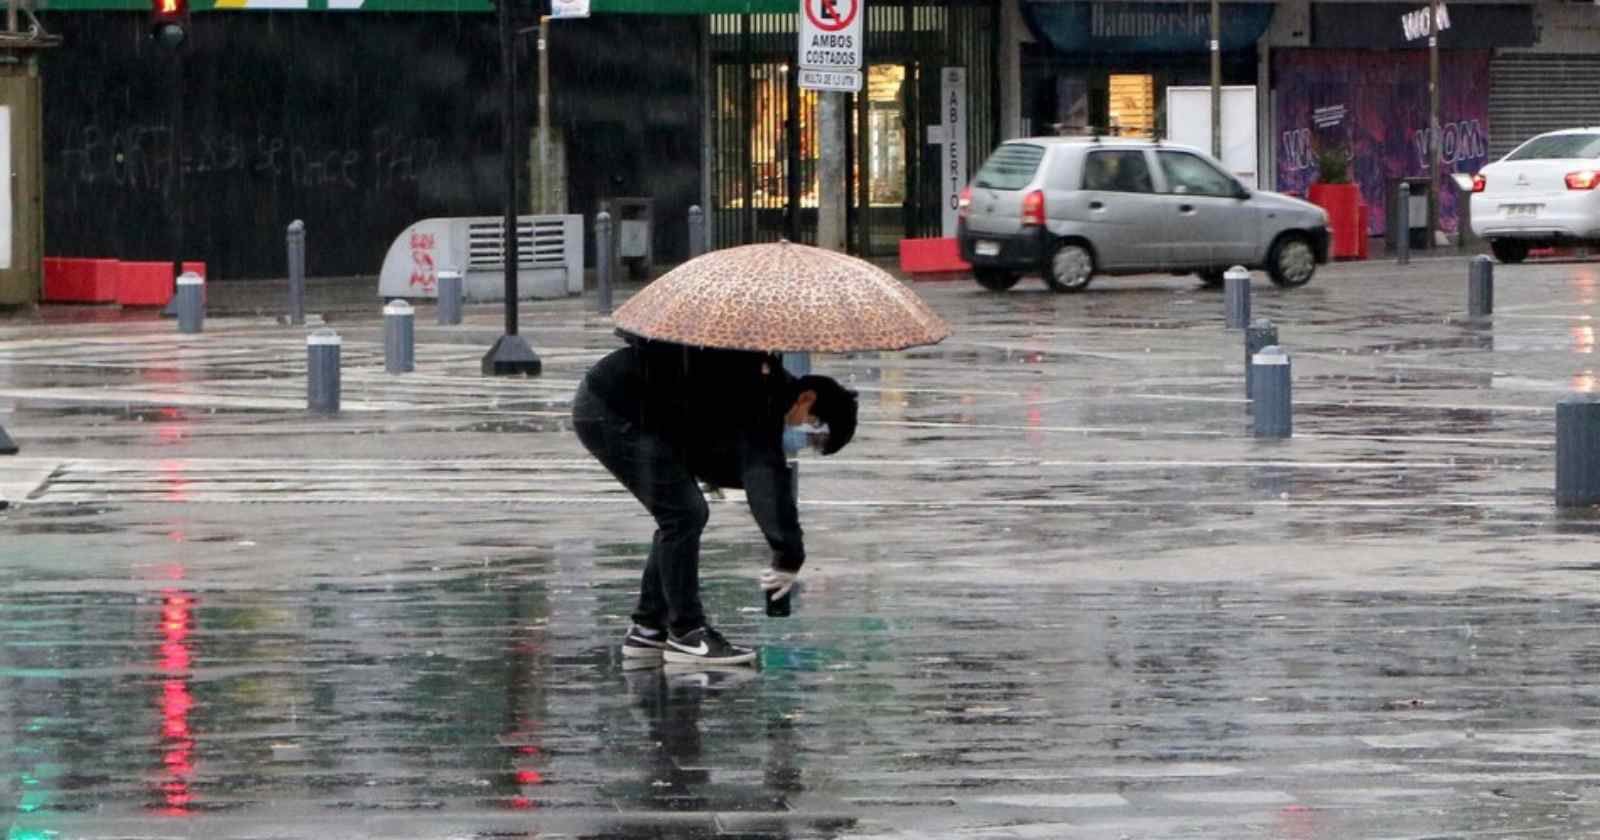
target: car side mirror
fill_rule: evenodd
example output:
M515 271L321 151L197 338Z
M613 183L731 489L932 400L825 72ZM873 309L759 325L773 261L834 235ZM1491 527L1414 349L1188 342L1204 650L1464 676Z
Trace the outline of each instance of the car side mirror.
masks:
M1249 189L1242 186L1242 185L1237 188L1237 190L1234 197L1240 200L1246 200L1252 197L1253 193Z

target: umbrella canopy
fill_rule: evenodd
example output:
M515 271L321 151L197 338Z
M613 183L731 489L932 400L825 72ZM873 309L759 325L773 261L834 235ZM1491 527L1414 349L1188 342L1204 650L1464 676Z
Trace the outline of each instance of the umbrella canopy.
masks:
M949 335L949 326L903 282L868 262L832 251L782 241L714 251L684 263L644 288L613 313L617 328L642 337L695 346L775 352L788 351L840 352L901 349L935 343Z

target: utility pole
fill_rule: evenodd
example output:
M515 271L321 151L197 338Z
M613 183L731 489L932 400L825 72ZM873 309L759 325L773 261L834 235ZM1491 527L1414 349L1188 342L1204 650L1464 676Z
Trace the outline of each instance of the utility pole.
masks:
M846 161L846 119L845 94L837 91L825 91L818 94L820 147L817 167L819 207L817 238L817 247L843 252L846 247L846 218L848 205Z
M1431 0L1428 35L1429 57L1429 88L1430 110L1428 147L1429 163L1428 210L1425 248L1433 248L1435 232L1439 225L1439 173L1441 157L1440 95L1439 84L1440 69L1439 44L1440 0Z
M1210 0L1210 34L1209 45L1211 100L1211 152L1213 157L1220 161L1222 157L1221 97L1220 22L1220 0Z

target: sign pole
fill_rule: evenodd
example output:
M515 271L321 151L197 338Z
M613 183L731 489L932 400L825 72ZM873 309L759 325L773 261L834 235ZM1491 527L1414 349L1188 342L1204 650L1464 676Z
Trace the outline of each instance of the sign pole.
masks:
M549 62L549 16L540 16L537 46L539 64L538 117L539 178L538 213L555 213L551 199L551 185L552 171L549 157L550 105Z
M1220 24L1220 0L1210 0L1210 36L1209 45L1210 67L1211 127L1211 155L1220 161L1222 157L1221 97Z
M1432 249L1435 233L1439 226L1439 173L1441 157L1440 97L1439 82L1440 71L1439 44L1440 0L1431 0L1429 11L1429 87L1430 111L1428 144L1429 164L1428 217L1425 248Z

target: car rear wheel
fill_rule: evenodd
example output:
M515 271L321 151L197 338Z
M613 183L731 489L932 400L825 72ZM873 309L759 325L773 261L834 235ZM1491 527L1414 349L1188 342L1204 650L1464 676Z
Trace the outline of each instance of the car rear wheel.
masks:
M1077 242L1066 242L1057 247L1046 267L1044 278L1048 286L1055 292L1080 292L1088 286L1094 275L1094 261L1092 253L1085 245Z
M1282 237L1274 245L1268 259L1269 276L1272 282L1281 287L1294 287L1303 286L1311 280L1316 270L1316 254L1309 239L1300 234L1290 234Z
M1224 272L1219 270L1197 272L1203 287L1209 289L1215 289L1223 287L1225 282Z
M1514 264L1523 262L1528 255L1529 247L1526 243L1514 240L1495 240L1490 243L1491 249L1495 257L1499 262L1507 264Z
M1017 273L991 268L981 268L973 270L973 275L978 284L988 291L1003 292L1013 287L1021 279Z

